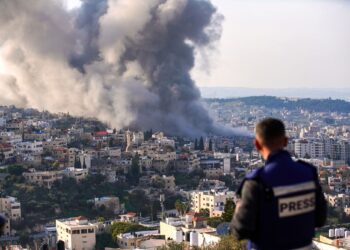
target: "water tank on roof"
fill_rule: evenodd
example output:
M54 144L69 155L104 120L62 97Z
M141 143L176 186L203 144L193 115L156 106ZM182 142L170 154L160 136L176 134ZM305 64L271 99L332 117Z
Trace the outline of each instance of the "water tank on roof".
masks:
M196 231L192 231L190 234L190 246L196 246L200 245L198 243L198 233Z
M345 228L340 228L340 237L345 237Z
M333 229L329 229L329 238L334 238L335 236L335 230Z
M183 240L183 235L182 230L177 230L176 233L175 240L177 243L181 243Z
M338 238L340 237L340 230L341 229L337 228L335 230L335 237Z
M348 231L345 231L345 238L346 238L350 237L350 231L346 230Z

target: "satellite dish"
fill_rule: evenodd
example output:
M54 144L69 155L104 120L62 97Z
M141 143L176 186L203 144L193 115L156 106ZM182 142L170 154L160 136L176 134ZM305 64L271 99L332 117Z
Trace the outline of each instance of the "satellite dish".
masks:
M226 222L222 223L217 226L216 232L219 236L228 235L229 235L230 231L230 223Z

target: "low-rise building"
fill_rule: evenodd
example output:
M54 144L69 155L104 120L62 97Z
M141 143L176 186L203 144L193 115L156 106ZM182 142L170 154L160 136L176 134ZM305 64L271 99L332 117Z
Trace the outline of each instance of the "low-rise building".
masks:
M147 240L149 240L156 236L159 236L159 231L157 230L153 230L149 231L145 231L131 232L117 235L117 242L119 247L123 249L134 249L140 247L141 243ZM161 243L165 244L164 240L163 239Z
M231 191L224 190L220 191L218 190L209 190L207 191L195 191L191 192L191 206L192 210L198 213L202 210L204 209L208 209L210 217L219 216L221 216L221 214L224 210L224 207L226 203L227 199L234 199L235 193Z
M91 250L95 249L96 241L96 229L94 225L88 222L88 220L84 217L80 216L80 217L66 219L56 220L57 240L62 240L65 244L65 248L71 250Z

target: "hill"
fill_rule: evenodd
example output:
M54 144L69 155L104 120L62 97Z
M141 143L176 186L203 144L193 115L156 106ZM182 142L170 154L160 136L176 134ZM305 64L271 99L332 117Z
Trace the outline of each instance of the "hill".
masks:
M222 104L227 103L236 102L240 102L248 106L263 106L269 108L284 108L288 110L292 110L301 109L308 110L314 112L329 112L350 113L350 103L344 100L334 99L316 99L306 98L296 99L282 98L271 96L252 96L250 97L232 98L224 99L218 98L204 99L209 103L217 102Z

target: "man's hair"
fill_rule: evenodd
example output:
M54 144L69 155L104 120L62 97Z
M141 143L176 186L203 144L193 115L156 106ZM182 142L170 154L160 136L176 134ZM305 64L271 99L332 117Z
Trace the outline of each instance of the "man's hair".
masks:
M280 143L281 139L285 138L286 136L285 127L282 121L278 119L269 117L262 120L256 125L256 134L262 141L262 143L268 147L272 147L277 145L276 144Z

